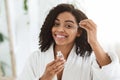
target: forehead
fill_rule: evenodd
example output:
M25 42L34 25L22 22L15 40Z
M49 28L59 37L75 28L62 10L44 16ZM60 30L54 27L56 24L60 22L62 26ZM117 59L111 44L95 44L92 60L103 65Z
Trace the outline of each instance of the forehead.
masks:
M75 17L69 12L62 12L64 13L60 13L57 17L58 20L65 20L63 21L67 20L70 20L74 22L76 22Z

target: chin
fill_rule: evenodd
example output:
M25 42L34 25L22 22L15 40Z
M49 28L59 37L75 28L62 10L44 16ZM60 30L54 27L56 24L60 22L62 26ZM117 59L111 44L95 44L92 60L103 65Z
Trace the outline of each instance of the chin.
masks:
M61 45L59 46L65 45L65 43L61 42L56 42L56 45Z

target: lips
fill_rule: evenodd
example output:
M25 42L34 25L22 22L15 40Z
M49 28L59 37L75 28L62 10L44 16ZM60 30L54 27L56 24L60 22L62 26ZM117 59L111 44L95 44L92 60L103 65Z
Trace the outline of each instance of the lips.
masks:
M65 36L61 35L56 35L57 38L65 38Z

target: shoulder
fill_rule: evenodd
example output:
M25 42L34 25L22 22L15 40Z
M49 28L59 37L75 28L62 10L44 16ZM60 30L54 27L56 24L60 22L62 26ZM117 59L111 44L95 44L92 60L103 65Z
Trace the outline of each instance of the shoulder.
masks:
M33 51L29 57L30 62L31 61L36 61L34 60L38 61L43 58L44 58L44 54L45 55L43 51L42 53L39 49L34 51Z

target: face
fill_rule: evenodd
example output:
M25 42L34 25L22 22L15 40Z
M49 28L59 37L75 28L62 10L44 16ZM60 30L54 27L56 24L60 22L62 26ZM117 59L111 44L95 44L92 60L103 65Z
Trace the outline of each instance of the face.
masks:
M78 26L75 20L75 17L69 12L62 12L64 13L60 13L57 17L52 28L52 35L55 41L56 45L67 45L71 44L69 45L74 44L75 38L79 36L80 36L80 32L78 32Z

